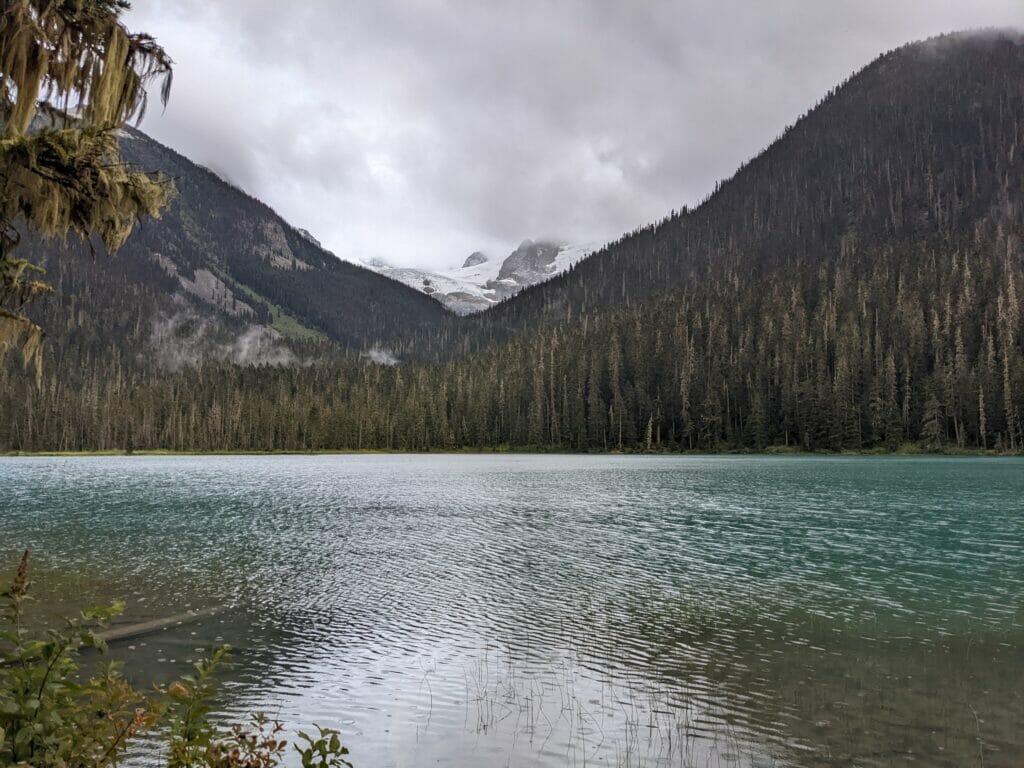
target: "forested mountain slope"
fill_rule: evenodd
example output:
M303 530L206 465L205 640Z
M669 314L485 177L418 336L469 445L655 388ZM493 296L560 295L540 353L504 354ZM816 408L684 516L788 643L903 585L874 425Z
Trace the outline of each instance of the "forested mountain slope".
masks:
M421 449L514 446L577 450L636 449L675 450L760 449L774 444L816 450L892 449L909 442L934 450L951 447L1020 451L1024 442L1024 313L1020 310L1024 278L1024 40L1015 33L958 34L901 48L878 59L839 88L699 206L623 238L561 276L533 287L481 315L421 325L404 347L445 360L440 364L184 368L176 375L131 372L116 380L94 376L86 387L66 385L69 376L51 369L41 391L7 372L0 405L11 416L0 444L12 448L320 449L353 448Z
M604 309L634 306L652 296L693 289L716 280L748 282L779 278L792 282L810 300L821 287L820 269L840 264L854 272L874 269L881 252L903 245L960 248L974 241L980 221L1020 232L1021 165L1024 88L1024 50L1021 33L992 31L955 34L905 46L881 57L835 89L756 158L743 166L695 209L674 212L656 224L628 234L560 276L527 290L468 323L474 330L463 335L466 351L514 332L545 325L570 323Z
M158 170L173 179L179 192L160 220L141 221L124 247L113 259L71 239L65 244L28 241L21 247L48 268L48 279L57 289L56 296L33 307L31 312L48 331L48 356L91 359L109 349L127 365L136 367L154 363L167 369L209 358L244 363L294 361L312 353L310 343L320 347L314 356L342 351L356 354L382 347L400 354L404 340L412 336L412 330L442 323L446 311L425 295L359 266L341 261L278 216L264 204L136 130L128 129L121 134L122 155L128 163L145 170Z

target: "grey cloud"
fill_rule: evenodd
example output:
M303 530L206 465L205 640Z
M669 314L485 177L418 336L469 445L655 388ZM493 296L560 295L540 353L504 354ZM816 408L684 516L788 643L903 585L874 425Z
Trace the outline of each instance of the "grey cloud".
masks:
M522 238L554 235L576 241L606 240L700 198L770 141L833 86L877 55L905 42L968 26L1024 26L1024 4L1016 0L902 0L781 0L773 3L733 0L531 0L482 2L467 0L309 0L283 9L277 0L137 0L128 23L158 36L178 62L170 109L148 117L143 129L245 187L346 259L381 257L398 264L438 267L459 264L471 250L510 251Z

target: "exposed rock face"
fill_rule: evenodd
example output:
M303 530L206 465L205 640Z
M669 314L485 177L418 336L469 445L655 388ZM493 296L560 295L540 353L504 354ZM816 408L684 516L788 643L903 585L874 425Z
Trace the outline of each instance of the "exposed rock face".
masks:
M219 325L214 316L200 314L182 295L173 296L171 304L151 319L150 349L161 368L174 371L198 364L205 360L220 360L239 365L289 365L299 363L298 359L276 330L267 326L246 322L230 329Z
M236 317L252 317L256 314L251 306L237 297L234 291L222 280L205 268L196 268L191 280L180 274L175 263L161 254L154 254L154 258L169 275L176 277L184 290L229 315Z
M518 248L509 255L503 262L498 274L498 281L512 280L520 287L534 284L550 276L554 272L556 259L563 246L559 244L547 242L535 242L529 239L523 241Z
M282 226L277 221L264 221L261 225L259 230L263 237L264 242L257 244L256 253L262 258L270 262L272 266L283 269L295 269L306 270L311 269L310 265L297 258L289 246L285 232Z
M322 243L311 233L307 230L303 228L296 228L296 231L304 238L308 241L313 244L317 247L322 249L323 247Z
M480 265L488 261L488 257L481 252L478 251L471 254L462 265L463 269Z

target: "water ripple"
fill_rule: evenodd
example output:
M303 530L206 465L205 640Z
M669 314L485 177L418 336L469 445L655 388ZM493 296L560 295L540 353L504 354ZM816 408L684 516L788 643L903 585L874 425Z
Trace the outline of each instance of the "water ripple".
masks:
M600 765L831 765L1012 766L1024 752L1021 670L1024 657L1024 464L1021 460L571 457L531 456L343 456L78 459L0 459L0 555L33 548L54 611L73 598L125 596L132 620L210 604L231 606L218 618L158 635L134 648L132 669L139 678L166 679L213 643L230 642L240 651L229 678L225 716L258 706L293 722L340 726L361 766Z

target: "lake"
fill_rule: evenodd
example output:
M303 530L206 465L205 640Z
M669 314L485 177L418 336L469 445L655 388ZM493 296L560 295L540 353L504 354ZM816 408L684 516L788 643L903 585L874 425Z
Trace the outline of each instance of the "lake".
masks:
M531 455L362 455L352 456L0 458L0 550L5 578L21 548L32 549L44 611L56 612L84 600L125 597L130 622L217 605L219 614L112 648L133 660L128 672L141 684L172 678L209 647L226 641L236 647L235 665L225 673L224 717L260 708L294 726L315 722L341 729L357 768L421 766L1020 766L1024 761L1024 459L845 457L630 457Z

